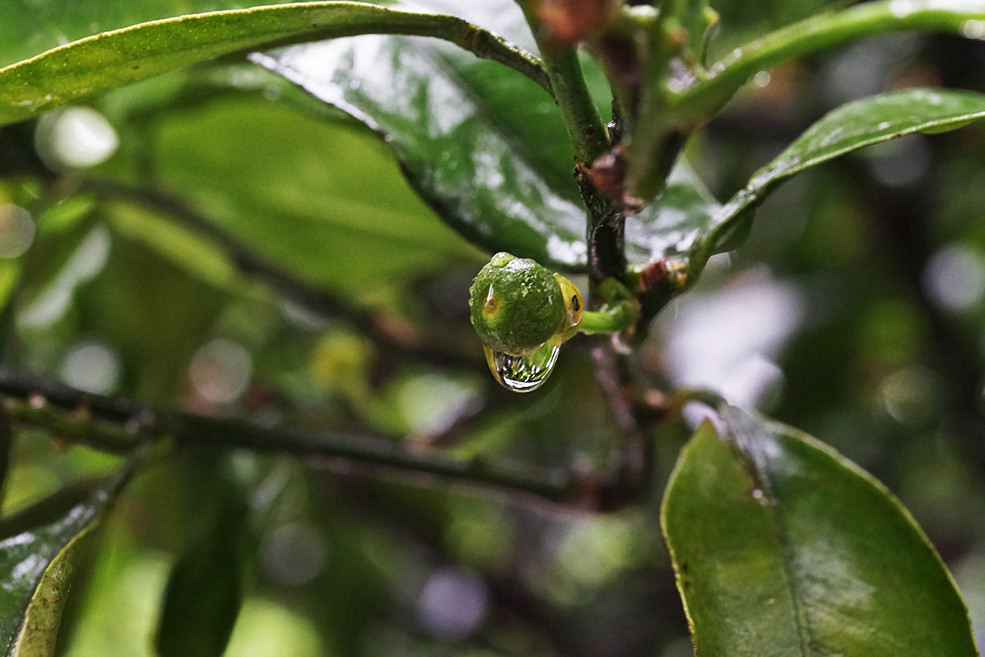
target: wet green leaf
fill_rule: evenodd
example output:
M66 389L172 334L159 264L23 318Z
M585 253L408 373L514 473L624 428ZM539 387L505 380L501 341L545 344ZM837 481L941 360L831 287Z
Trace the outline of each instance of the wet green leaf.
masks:
M405 11L365 4L337 2L268 6L175 17L146 23L96 35L48 51L34 58L0 69L0 125L23 120L68 103L77 102L130 83L230 54L287 43L371 33L414 34L448 40L474 53L512 66L543 83L545 79L538 65L525 53L458 17L417 11Z
M574 178L571 148L553 98L534 83L512 72L431 40L362 37L293 48L261 61L292 80L303 76L305 88L386 135L414 186L451 225L488 251L504 249L532 257L559 268L581 269L585 266L584 213ZM682 251L694 233L694 196L679 176L673 189L658 203L630 222L628 248L630 258L640 262ZM500 2L468 9L466 18L522 41L527 28L514 2ZM195 93L209 97L200 78ZM702 212L708 213L707 197L700 198ZM215 84L228 88L228 81L217 80ZM329 53L329 66L320 58Z
M965 606L941 560L911 517L881 484L826 446L792 429L754 418L732 407L721 411L724 439L719 438L710 423L701 427L681 454L663 503L662 521L699 656L706 657L827 657L855 655L895 657L942 655L953 657L977 655Z
M256 61L294 81L321 100L352 115L386 137L412 185L446 222L473 242L491 252L505 250L559 269L578 270L586 266L585 213L573 175L573 153L554 99L537 86L509 71L465 56L441 43L394 37L361 37L354 39L303 45L252 57ZM627 248L630 258L639 262L687 250L700 228L707 224L717 208L693 175L684 169L675 175L671 189L661 200L627 223ZM482 15L498 33L514 35L522 18L508 3L490 3L503 11L498 20Z
M68 592L71 575L86 535L113 501L132 473L137 461L135 457L92 491L82 495L72 491L67 505L65 495L57 495L48 502L28 509L0 525L0 531L4 537L0 543L0 654L29 656L53 654L58 627ZM36 518L40 524L32 524Z
M711 255L735 246L728 241L728 236L750 220L752 211L781 183L800 172L861 148L917 132L943 132L956 129L985 116L985 95L970 92L949 90L909 89L874 96L848 103L832 111L814 124L772 161L754 174L749 183L726 203L695 247L695 261L702 262Z
M91 525L77 535L58 553L45 570L28 606L21 631L12 657L51 657L55 651L62 614L69 595L77 564L84 559L86 550L92 541L93 532Z
M655 203L648 206L638 215L628 218L626 226L627 244L627 254L631 261L642 262L660 258L686 258L700 238L707 233L721 207L719 203L713 198L697 175L685 162L681 162L671 173L666 190Z
M557 267L574 267L585 261L584 212L571 171L574 163L570 146L559 161L545 162L538 145L549 143L568 145L559 114L551 97L531 82L514 75L509 86L498 69L463 61L447 48L406 38L366 36L361 38L302 45L266 55L254 56L254 60L294 81L321 100L343 110L385 136L414 188L449 224L473 242L491 251L506 250Z

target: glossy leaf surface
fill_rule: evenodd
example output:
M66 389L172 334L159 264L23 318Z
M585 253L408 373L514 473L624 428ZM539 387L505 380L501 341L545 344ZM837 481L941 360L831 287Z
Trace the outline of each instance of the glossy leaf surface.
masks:
M671 172L666 189L656 202L647 207L638 215L627 218L626 230L627 238L627 254L632 262L645 262L658 258L686 258L709 229L721 208L720 204L713 198L695 172L686 163L682 162Z
M51 657L55 652L61 618L70 593L72 581L78 564L84 557L85 551L94 536L90 525L71 540L56 556L45 570L27 608L22 628L12 655L16 657Z
M572 150L554 100L538 86L509 71L467 56L436 42L393 37L369 37L303 45L252 57L258 62L292 80L323 101L346 112L385 136L413 186L452 227L489 252L505 250L556 268L578 271L586 266L585 213L573 175ZM672 179L672 189L658 203L630 221L627 231L627 250L631 259L641 262L670 251L686 251L700 228L706 225L718 207L700 188L692 189L694 175L682 170ZM523 28L522 18L511 3L494 3L503 13L497 18L490 17L491 10L478 17L498 32L512 36Z
M52 504L44 504L28 509L16 518L8 519L2 529L11 533L0 541L0 649L4 655L52 655L59 622L67 597L69 582L84 536L112 502L133 471L135 460L125 465L93 491L65 507L59 500L54 500L60 509L53 519L49 515ZM48 521L38 526L25 527L23 520L37 515L48 517Z
M702 426L682 453L663 502L662 521L699 656L706 657L820 657L851 655L898 657L936 655L977 656L966 608L943 564L911 517L881 484L826 446L791 429L750 416L732 407L722 410L723 440L708 423Z
M551 97L535 85L516 76L511 87L501 89L504 95L493 99L496 80L474 83L475 77L500 75L499 70L471 65L433 44L403 38L367 36L354 39L296 46L274 54L254 57L258 62L298 83L319 99L345 111L385 136L413 186L448 223L474 242L492 251L506 250L560 267L572 267L585 260L584 213L571 172L574 163L569 149L559 164L543 162L537 145L551 141L566 144L563 128ZM538 122L526 118L539 109L545 113ZM532 95L539 98L532 107L527 104ZM516 111L503 105L506 100Z
M396 33L421 35L446 39L471 50L477 55L506 63L543 82L539 67L523 53L490 34L457 17L353 3L327 2L272 6L185 16L151 22L93 36L49 51L29 60L0 69L0 124L16 122L69 103L76 102L127 84L233 53L297 41L331 38L368 33Z
M748 213L781 183L800 172L861 148L917 132L942 132L956 129L985 116L985 95L969 92L948 90L908 89L874 96L848 103L832 111L814 124L772 161L754 174L749 183L722 207L706 235L696 246L697 259L702 262L710 255L725 250L726 235L750 218Z
M536 84L498 66L476 61L474 56L429 40L362 37L293 48L261 61L387 136L413 184L450 225L490 252L503 249L527 255L559 268L580 269L585 266L584 213L573 176L571 149L553 98ZM100 85L63 78L77 68L89 76L94 68L107 78L106 88L219 55L218 49L242 50L252 38L251 48L279 39L314 38L314 32L294 33L303 19L314 17L329 35L365 30L430 33L461 42L475 36L474 51L508 62L535 78L541 74L525 56L459 19L443 15L410 14L348 3L312 3L197 15L179 20L161 20L70 44L21 65L0 70L0 85L36 78L43 68L57 66L57 76L46 75L32 93L36 100L55 92L43 107L55 106L60 83L89 93ZM695 210L707 216L710 206L678 175L669 194L632 221L628 233L628 256L638 262L686 250L688 239L698 234L694 224ZM467 9L466 18L519 41L530 40L525 23L513 2L499 2ZM166 49L168 43L193 47L172 54L187 61L151 58L135 72L129 64L121 69L100 61L105 53L119 59L128 44ZM0 107L0 120L11 120L43 109L7 95L8 108ZM68 16L54 22L69 34L78 17ZM433 0L427 4L436 11L453 10L452 3ZM194 46L197 40L212 39L217 28L223 38ZM196 2L192 9L208 8L216 3ZM324 68L323 55L333 64ZM147 68L156 61L161 69Z

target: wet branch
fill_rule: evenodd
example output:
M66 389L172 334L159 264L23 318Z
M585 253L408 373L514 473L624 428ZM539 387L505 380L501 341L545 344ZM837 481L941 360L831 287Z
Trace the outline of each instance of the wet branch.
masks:
M198 447L248 450L261 453L287 456L305 462L375 476L397 475L419 480L460 483L511 495L537 498L564 505L593 508L596 504L587 494L584 482L570 471L558 468L538 468L490 460L479 457L459 458L428 449L416 449L396 439L365 434L348 434L266 426L240 418L212 417L156 408L131 400L87 393L52 380L0 368L0 407L12 423L44 431L62 439L114 454L125 454L147 442L172 441L176 447Z

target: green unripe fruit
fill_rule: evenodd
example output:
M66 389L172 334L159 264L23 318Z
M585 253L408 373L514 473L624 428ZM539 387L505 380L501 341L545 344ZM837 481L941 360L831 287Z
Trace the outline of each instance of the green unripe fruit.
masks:
M492 350L515 356L526 355L569 327L569 315L561 286L554 274L533 260L518 258L502 251L496 254L477 274L470 289L470 313L473 326L485 345Z

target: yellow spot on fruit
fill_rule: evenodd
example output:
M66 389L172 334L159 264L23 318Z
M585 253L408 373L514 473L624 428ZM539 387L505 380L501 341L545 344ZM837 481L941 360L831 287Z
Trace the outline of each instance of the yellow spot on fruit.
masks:
M483 305L483 313L490 314L496 312L499 306L499 301L491 284Z

